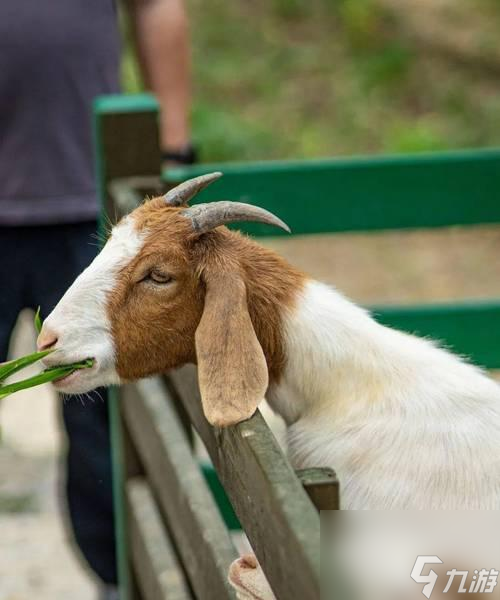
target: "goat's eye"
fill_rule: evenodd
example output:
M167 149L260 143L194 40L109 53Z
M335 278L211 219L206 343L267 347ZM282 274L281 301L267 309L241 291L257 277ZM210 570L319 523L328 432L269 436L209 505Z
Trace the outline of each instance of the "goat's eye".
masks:
M170 275L154 270L152 270L145 279L146 279L147 282L148 280L157 284L166 284L172 281L172 277Z

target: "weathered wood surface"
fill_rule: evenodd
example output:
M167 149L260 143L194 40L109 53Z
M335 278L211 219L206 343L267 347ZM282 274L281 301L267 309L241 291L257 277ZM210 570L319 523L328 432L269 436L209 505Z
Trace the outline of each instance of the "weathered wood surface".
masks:
M134 571L141 593L143 600L190 600L192 596L181 566L176 556L175 551L163 524L151 490L145 479L141 478L128 479L126 486L126 490L129 530L129 541Z
M328 468L310 468L295 471L309 497L318 511L325 510L340 510L339 483L334 471Z
M127 426L133 437L149 480L192 585L195 594L204 600L215 600L234 599L235 595L227 580L228 567L237 555L212 495L191 452L189 444L166 387L160 379L149 379L122 388L122 408Z
M249 420L232 427L221 429L212 428L203 415L197 382L196 368L189 366L174 372L170 375L197 430L204 442L227 493L278 600L317 600L319 596L320 548L320 526L318 514L259 412Z

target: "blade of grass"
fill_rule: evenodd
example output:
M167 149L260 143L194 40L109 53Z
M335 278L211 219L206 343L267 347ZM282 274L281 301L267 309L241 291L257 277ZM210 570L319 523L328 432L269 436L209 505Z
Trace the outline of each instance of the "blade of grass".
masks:
M19 391L40 385L69 375L75 371L81 369L90 368L93 364L92 358L79 363L63 366L50 368L36 375L21 381L0 387L0 399Z
M62 367L58 369L55 368L48 371L45 371L36 375L21 381L0 387L0 399L1 399L13 393L49 382L53 381L54 379L61 378L73 372L74 368Z
M50 372L62 368L70 368L76 370L88 368L92 367L94 363L94 359L86 359L86 360L75 363L66 364L47 368L43 372Z
M40 306L38 306L37 310L34 317L34 325L36 330L38 334L40 334L42 327L43 323L40 316Z
M20 370L38 361L46 356L54 350L44 350L46 351L36 352L31 354L8 362L0 365L0 382L4 381L5 379L14 374Z

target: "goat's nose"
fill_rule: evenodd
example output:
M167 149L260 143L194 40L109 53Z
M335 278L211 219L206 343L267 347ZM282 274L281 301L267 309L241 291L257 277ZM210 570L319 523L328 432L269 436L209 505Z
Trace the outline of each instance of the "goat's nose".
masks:
M53 330L48 327L44 325L38 337L37 342L37 347L38 351L47 350L51 348L56 344L58 340L58 336Z

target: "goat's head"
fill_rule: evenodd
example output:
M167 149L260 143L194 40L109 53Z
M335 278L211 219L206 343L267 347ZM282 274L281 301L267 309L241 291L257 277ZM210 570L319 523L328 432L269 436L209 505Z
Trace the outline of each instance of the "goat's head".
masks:
M39 348L55 348L45 361L49 365L70 363L88 358L94 358L93 368L78 371L54 384L61 392L81 394L98 386L118 383L160 373L189 362L198 362L200 385L206 417L213 423L222 425L248 418L264 395L268 382L267 365L248 312L245 279L238 255L238 246L244 239L219 226L234 221L260 221L288 229L284 223L267 211L247 204L223 202L187 207L190 198L221 175L214 173L185 182L165 195L148 201L124 218L114 227L104 248L89 267L78 277L46 320L38 341Z

